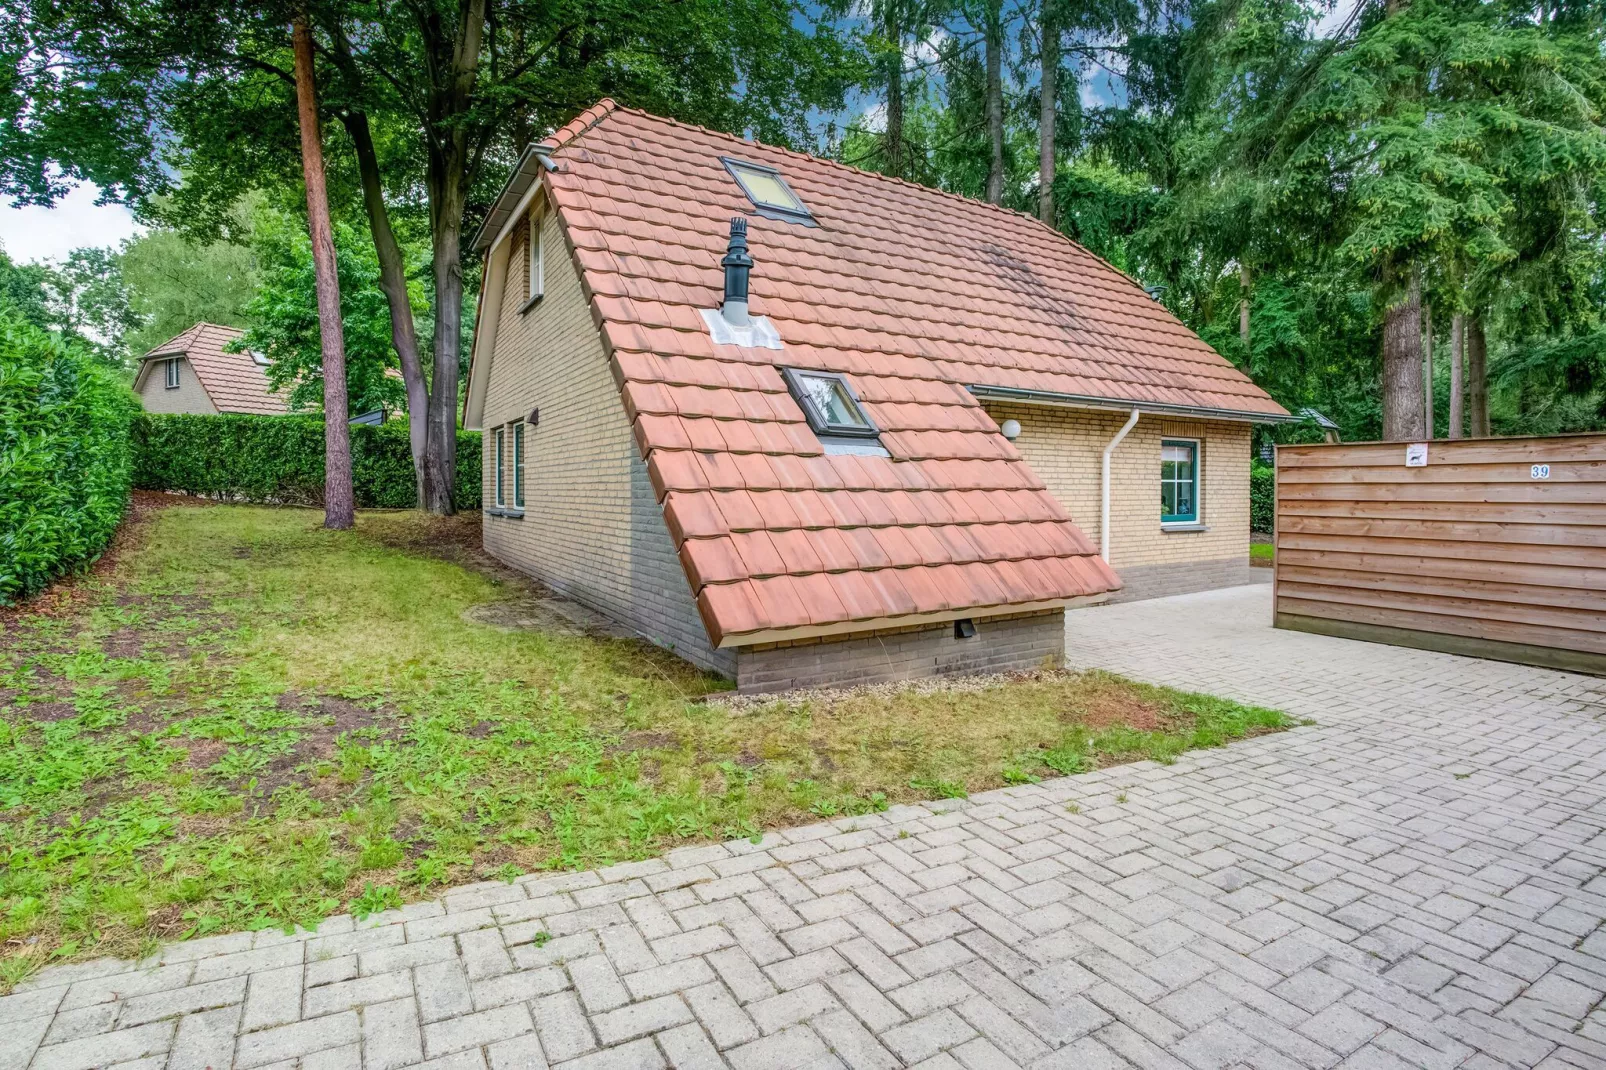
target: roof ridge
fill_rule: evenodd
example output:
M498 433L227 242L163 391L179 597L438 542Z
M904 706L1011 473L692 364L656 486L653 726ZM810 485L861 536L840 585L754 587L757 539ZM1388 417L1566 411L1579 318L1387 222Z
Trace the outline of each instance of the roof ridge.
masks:
M202 327L208 325L203 321L198 321L171 337L148 350L142 359L165 352L173 351L176 344L190 336L197 335Z
M978 206L1033 223L1068 244L1104 262L1109 262L1067 235L1028 213L954 192L924 185L904 178L857 167L829 157L819 156L786 147L744 138L727 132L667 117L617 103L605 97L595 108L611 105L609 112L598 116L585 127L587 131L611 112L626 113L732 141L739 144L753 145L811 162L824 164L860 175L946 198L967 205ZM1115 267L1117 272L1130 280L1131 276Z
M620 107L611 97L604 97L595 104L579 113L575 118L549 135L541 139L537 144L547 147L550 151L555 151L580 137Z
M228 332L237 336L245 333L243 329L226 325L212 323L208 321L198 321L189 327L148 350L141 359L172 352L186 352L205 330L214 330ZM187 343L181 347L177 344L182 341Z

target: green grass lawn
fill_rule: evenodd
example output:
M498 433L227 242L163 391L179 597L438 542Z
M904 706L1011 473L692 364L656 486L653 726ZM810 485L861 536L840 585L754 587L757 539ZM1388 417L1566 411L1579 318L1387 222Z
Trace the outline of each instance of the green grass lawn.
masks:
M1148 757L1160 758L1285 726L1282 714L1090 674L1049 673L934 692L890 689L728 707L707 697L729 685L641 642L549 629L504 629L464 617L468 608L540 593L477 552L478 518L440 521L405 513L363 514L354 533L324 532L314 511L229 506L151 508L112 565L80 583L72 597L0 619L0 988L51 958L147 951L156 940L224 930L310 922L336 912L378 910L464 880L643 857L682 842L754 835L762 829Z
M1271 566L1275 560L1275 549L1273 544L1269 542L1252 542L1250 546L1250 559L1252 565Z

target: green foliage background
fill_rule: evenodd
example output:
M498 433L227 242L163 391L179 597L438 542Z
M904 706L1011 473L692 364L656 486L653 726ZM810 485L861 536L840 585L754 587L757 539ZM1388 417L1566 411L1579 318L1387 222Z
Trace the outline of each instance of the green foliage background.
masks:
M134 396L85 350L16 317L0 313L0 605L34 593L58 575L92 562L103 550L125 512L130 484L129 424L138 408Z
M1273 467L1255 462L1251 468L1250 492L1251 512L1251 532L1268 532L1274 531L1275 507L1275 471Z
M238 415L141 414L133 421L133 485L139 489L181 491L195 495L242 502L302 505L321 505L324 491L324 424L321 416L296 415L277 417ZM382 425L354 425L350 428L355 498L358 508L413 508L417 501L406 421L392 421ZM457 509L479 509L481 499L481 450L479 433L459 431L455 499Z

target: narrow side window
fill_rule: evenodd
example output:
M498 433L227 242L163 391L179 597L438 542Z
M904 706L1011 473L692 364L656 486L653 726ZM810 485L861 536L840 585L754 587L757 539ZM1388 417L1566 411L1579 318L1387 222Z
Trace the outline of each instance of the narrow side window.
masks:
M528 259L526 274L527 284L526 298L528 302L533 302L544 294L544 268L542 252L542 219L540 213L532 211L528 219L528 240L526 244Z
M521 509L525 503L524 480L524 445L526 426L523 422L514 425L513 440L513 464L514 506Z
M504 445L504 428L497 428L494 437L495 463L495 505L501 507L505 505Z
M180 363L179 359L174 358L165 361L165 384L167 389L175 389L179 387Z

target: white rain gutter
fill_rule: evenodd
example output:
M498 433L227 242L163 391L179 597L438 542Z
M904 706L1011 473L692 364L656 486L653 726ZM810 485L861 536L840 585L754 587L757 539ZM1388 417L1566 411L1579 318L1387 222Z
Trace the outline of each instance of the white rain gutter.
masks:
M1138 421L1141 411L1133 407L1126 422L1102 451L1101 466L1101 556L1108 564L1110 560L1110 507L1111 485L1110 465L1112 453Z

